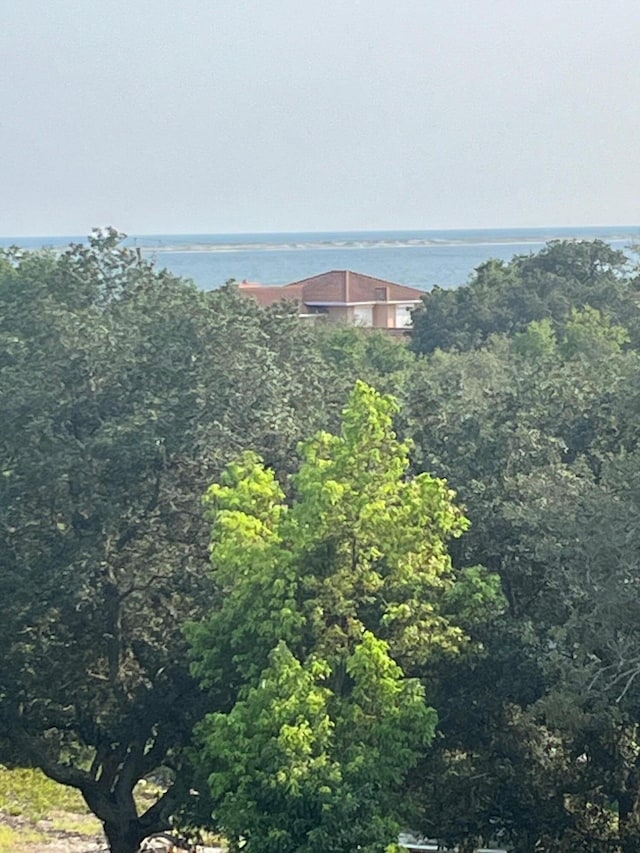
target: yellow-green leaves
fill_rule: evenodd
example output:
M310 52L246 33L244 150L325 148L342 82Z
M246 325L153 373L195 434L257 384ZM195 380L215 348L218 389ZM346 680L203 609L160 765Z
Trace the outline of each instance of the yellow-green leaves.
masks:
M205 501L212 523L211 553L213 577L222 598L206 622L191 631L196 674L210 688L217 678L225 681L227 709L206 719L200 730L211 790L218 801L217 813L230 838L245 838L247 853L320 853L325 851L380 850L393 839L403 802L396 798L405 777L435 735L436 714L427 704L423 685L407 676L437 648L455 652L465 641L464 633L444 612L456 582L445 542L463 531L467 523L445 482L426 475L409 477L409 444L398 439L392 426L399 404L358 381L344 412L340 434L318 433L301 447L302 461L289 503L275 477L254 453L245 453L208 492Z
M410 445L398 439L393 428L393 417L398 411L397 402L359 381L344 412L341 436L318 435L303 446L303 463L295 480L297 499L292 508L299 545L310 556L302 569L305 585L313 604L313 626L320 635L331 625L330 633L317 641L334 640L369 629L383 632L397 654L401 652L404 661L423 660L435 643L452 648L461 636L457 629L450 629L445 620L438 617L438 597L454 582L445 540L464 531L467 521L453 503L453 495L444 482L425 474L408 479ZM332 557L331 572L319 565L330 546ZM403 603L409 605L404 611L406 618L400 617ZM342 619L343 631L334 627Z
M266 470L256 453L246 451L239 460L229 465L222 479L222 484L215 484L210 487L204 499L205 506L213 523L211 546L212 559L218 581L224 587L237 585L237 573L249 573L252 577L257 565L269 560L271 555L275 557L274 547L280 543L279 527L286 510L283 493L272 471Z

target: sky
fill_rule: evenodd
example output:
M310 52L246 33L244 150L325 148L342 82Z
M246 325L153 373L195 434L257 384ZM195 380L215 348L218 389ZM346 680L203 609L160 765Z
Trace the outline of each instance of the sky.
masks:
M640 2L632 0L245 0L3 0L0 36L0 236L87 234L94 226L111 224L130 234L426 229L640 224Z

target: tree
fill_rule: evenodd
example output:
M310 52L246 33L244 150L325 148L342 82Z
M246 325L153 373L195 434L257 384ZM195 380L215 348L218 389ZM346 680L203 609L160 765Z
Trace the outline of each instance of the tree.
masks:
M552 330L549 321L535 322L511 338L496 335L481 350L470 352L438 352L417 363L407 384L405 411L408 431L415 441L415 457L419 470L431 470L453 483L475 524L460 542L461 560L480 563L500 573L515 613L538 593L525 589L527 573L534 571L536 548L524 555L521 545L525 531L517 528L512 512L529 483L532 502L540 502L545 488L535 481L549 476L549 487L561 487L563 474L572 465L582 465L597 478L604 460L623 445L632 447L638 438L632 411L639 360L633 351L625 351L625 330L610 324L604 315L590 309L570 314L561 336ZM509 592L512 574L515 585L513 595Z
M188 781L182 754L200 713L201 694L189 673L183 623L210 603L210 584L202 568L207 562L207 533L200 502L206 486L241 449L254 446L286 477L301 438L331 418L331 374L312 349L309 333L286 313L265 315L229 287L208 294L139 260L135 253L121 247L117 231L95 232L87 245L73 245L60 256L9 251L0 262L0 587L5 606L0 631L0 734L17 746L24 760L40 767L55 780L78 788L103 825L113 853L132 853L144 836L165 826ZM174 782L145 814L138 814L133 795L136 781L163 764L171 769ZM285 338L291 354L282 359Z
M314 328L318 348L322 358L335 367L349 392L359 378L382 392L397 394L415 357L406 344L405 339L393 337L383 330L331 323L317 324Z
M412 348L418 353L429 353L438 348L467 350L481 346L495 333L513 335L524 330L533 321L551 320L555 331L561 332L573 309L583 309L588 306L607 313L615 323L629 328L637 345L640 315L637 296L637 279L632 278L627 257L601 240L589 241L553 241L536 254L517 256L510 262L491 260L478 267L470 283L453 290L434 289L424 297L424 306L414 314L414 332L412 338Z
M580 471L573 472L570 497L551 493L546 506L538 510L538 524L547 531L542 546L548 570L548 596L562 602L561 617L548 630L549 643L543 659L548 690L536 706L537 718L557 733L574 761L565 771L564 787L575 794L578 802L590 804L592 812L601 814L600 839L615 843L624 851L636 850L640 841L640 762L638 749L640 652L638 580L638 488L639 458L637 450L612 453L602 466L598 478L590 478Z
M454 484L474 525L451 549L457 562L481 562L499 574L509 609L498 619L479 627L484 656L469 662L462 655L450 666L431 673L432 699L441 720L442 739L421 765L417 795L430 804L436 792L441 808L426 810L421 824L428 832L459 841L491 824L502 829L517 851L529 851L537 844L548 850L638 849L637 676L637 568L636 549L638 424L637 419L638 356L629 346L626 330L611 323L605 312L589 307L569 312L561 328L548 319L537 321L510 337L495 335L474 352L437 352L418 362L407 384L406 423L415 440L419 469L433 470Z
M398 440L391 425L398 405L359 381L344 412L341 434L319 433L305 445L290 502L271 471L254 454L246 454L228 468L221 484L212 486L206 498L211 514L213 579L222 603L207 619L190 627L195 673L209 691L215 711L199 727L203 764L216 805L214 814L236 849L265 852L380 851L396 839L399 824L412 810L403 792L406 777L434 736L436 717L415 674L434 655L456 653L468 640L451 615L462 584L453 570L445 543L467 526L446 484L425 474L408 479L409 445ZM476 599L484 598L493 584L479 569L475 577Z

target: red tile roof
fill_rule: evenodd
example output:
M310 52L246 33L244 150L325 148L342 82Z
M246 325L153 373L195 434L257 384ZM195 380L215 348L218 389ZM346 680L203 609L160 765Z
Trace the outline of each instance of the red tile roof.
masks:
M242 282L238 286L241 293L252 297L257 301L260 306L265 307L272 305L284 300L295 301L300 304L301 298L301 291L294 289L288 289L282 286L269 286L256 283Z
M244 281L238 286L242 292L255 298L264 307L285 299L310 304L346 304L369 302L419 302L425 291L348 270L334 270L282 286L267 286ZM384 288L384 296L379 292Z
M308 304L319 302L347 303L392 301L408 302L419 301L424 294L421 290L363 274L347 270L335 270L286 285L284 290L302 288L303 301ZM380 297L380 289L384 289L384 298Z

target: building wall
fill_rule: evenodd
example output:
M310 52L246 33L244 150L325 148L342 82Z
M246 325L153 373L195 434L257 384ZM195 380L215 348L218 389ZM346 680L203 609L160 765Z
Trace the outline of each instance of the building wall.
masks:
M330 306L328 309L328 315L330 318L339 322L352 322L353 318L352 312L350 308L345 306Z
M405 303L391 304L382 302L378 303L373 303L350 305L304 306L301 313L307 316L322 316L339 323L351 324L367 328L408 330L412 328L411 311L416 307L415 303Z
M400 303L395 306L395 326L401 328L413 327L411 312L417 307L415 303Z
M377 328L385 328L392 327L394 318L391 310L393 306L391 306L385 303L378 303L373 306L373 326Z
M374 324L373 317L373 305L357 305L353 307L353 324L361 326L370 327Z

